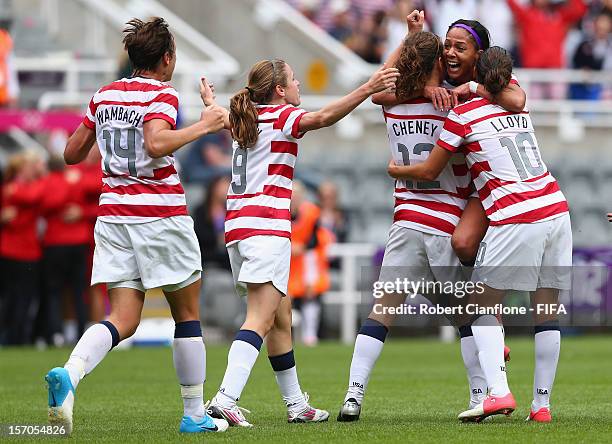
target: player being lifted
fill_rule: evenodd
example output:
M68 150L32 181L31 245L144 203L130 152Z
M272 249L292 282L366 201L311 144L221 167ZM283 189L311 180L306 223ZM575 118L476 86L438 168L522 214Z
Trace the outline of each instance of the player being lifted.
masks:
M468 199L470 180L463 156L456 158L439 176L427 183L415 184L411 181L397 181L395 192L396 202L394 219L385 252L380 280L394 280L398 277L414 280L456 280L464 278L456 272L460 260L470 266L487 227L486 223L473 224L483 212L478 199ZM489 47L488 31L477 22L460 20L451 25L443 50L439 39L431 33L421 33L424 21L424 13L415 10L407 18L410 36L390 57L387 63L401 68L396 94L379 93L372 97L375 103L382 103L393 157L398 164L406 164L425 161L439 136L447 109L458 96L439 86L445 77L452 77L457 83L471 80L471 72L483 47ZM370 374L382 350L393 316L377 314L373 311L365 321L357 337L350 371L348 391L338 417L339 421L358 421ZM470 389L470 407L477 405L487 393L486 381L480 365L468 318L456 318L451 321L460 328L462 355L467 372ZM510 105L525 94L507 87L497 98ZM392 307L402 303L406 295L387 295L376 303ZM467 26L479 40L472 43L464 33L475 38L462 27L455 34L454 25ZM453 69L448 66L448 57L453 59L461 57L461 63L453 62ZM453 252L455 241L460 248ZM425 92L430 99L422 97Z
M211 414L227 419L231 425L251 426L237 405L265 337L268 355L284 400L287 406L289 422L316 422L328 420L328 412L311 407L298 382L291 337L291 299L286 296L291 252L290 239L291 225L290 206L293 173L298 151L298 140L308 131L330 126L345 116L372 94L395 86L398 69L382 67L364 84L344 97L315 112L307 112L299 108L300 100L299 83L289 65L281 60L263 60L254 65L249 73L247 86L231 98L228 125L234 138L232 180L228 193L225 232L232 270L238 293L248 298L246 319L229 350L227 368L219 391L210 403ZM205 100L205 104L214 104L210 96Z
M199 298L201 282L201 259L192 219L188 216L184 192L174 165L173 153L187 143L223 127L225 110L215 106L206 107L199 122L175 131L178 103L177 91L166 82L171 80L176 60L175 42L167 23L161 18L154 18L146 22L137 19L129 20L123 41L134 70L133 76L116 81L99 89L90 102L83 122L68 141L64 155L67 164L75 164L84 160L96 140L102 155L103 180L98 219L95 228L95 251L91 284L107 283L112 311L108 319L89 328L77 343L64 367L57 367L49 371L45 378L48 384L49 422L64 425L70 434L75 390L80 381L96 367L113 347L134 333L139 323L146 289L162 287L176 323L173 346L173 361L180 384L184 407L184 415L180 424L180 432L224 431L228 425L224 420L213 419L206 413L203 401L206 361L199 316Z
M454 108L449 114L438 142L425 162L407 166L389 165L393 177L422 181L436 177L456 152L463 151L490 225L478 252L473 279L486 283L485 292L474 295L473 302L483 307L492 307L502 302L507 290L531 291L532 304L557 304L559 289L570 289L569 267L572 261L572 239L568 205L556 181L543 163L528 110L513 114L484 98L476 98ZM507 383L502 350L503 339L496 316L486 314L478 317L471 325L480 360L490 391L482 403L458 415L461 420L480 420L493 414L509 414L517 407ZM550 396L555 376L560 347L559 317L551 310L543 315L534 310L535 336L535 367L532 405L528 420L551 422ZM510 83L512 72L512 60L504 48L492 47L481 55L477 64L477 78L492 94L500 91Z

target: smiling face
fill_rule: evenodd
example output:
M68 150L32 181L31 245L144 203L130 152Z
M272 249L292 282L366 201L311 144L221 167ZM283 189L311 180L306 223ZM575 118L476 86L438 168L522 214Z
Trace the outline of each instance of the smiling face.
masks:
M461 84L473 80L475 74L474 69L479 56L482 51L477 48L474 39L468 31L461 28L453 27L448 32L444 44L444 58L448 79L456 84Z
M300 93L299 89L300 83L295 77L294 73L291 67L287 63L285 66L285 70L287 81L287 86L277 86L277 88L281 88L284 92L284 96L285 102L294 106L300 106Z

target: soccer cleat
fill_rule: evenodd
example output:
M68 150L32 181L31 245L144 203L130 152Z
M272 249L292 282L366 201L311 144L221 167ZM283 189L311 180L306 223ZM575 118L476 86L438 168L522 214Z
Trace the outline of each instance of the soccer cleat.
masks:
M183 416L179 430L182 433L191 433L214 432L223 432L227 430L229 426L228 422L224 419L212 418L207 413L201 421L197 422L190 416Z
M216 396L212 400L207 402L205 406L212 418L222 419L226 420L229 426L252 427L254 426L247 421L242 412L250 413L250 411L234 404L231 408L224 407L219 403Z
M510 348L506 345L504 345L504 361L506 362L510 361Z
M458 419L464 422L481 422L486 418L493 415L504 414L508 416L516 409L516 403L512 394L508 393L507 395L500 397L489 395L484 399L482 403L472 409L466 410L458 415Z
M63 426L67 435L71 434L72 430L73 422L74 388L72 384L67 370L62 367L56 367L49 371L45 377L48 389L48 420L51 425L56 426Z
M344 403L341 408L336 421L343 422L351 422L359 420L361 409L361 405L357 402L355 398L348 398Z
M304 399L307 404L306 408L298 412L292 411L291 406L288 406L288 423L296 423L319 422L323 422L327 421L329 417L329 413L327 411L314 408L309 405L309 397L307 393L304 393Z
M543 423L548 423L552 421L551 413L549 408L543 407L535 412L531 409L529 415L526 419L526 421L531 421Z

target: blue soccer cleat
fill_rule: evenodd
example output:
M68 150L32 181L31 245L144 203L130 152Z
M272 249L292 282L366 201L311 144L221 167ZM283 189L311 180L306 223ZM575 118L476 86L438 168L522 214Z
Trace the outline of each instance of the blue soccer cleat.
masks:
M222 419L213 418L206 413L204 417L201 421L197 422L190 416L183 416L179 430L182 433L192 433L215 432L225 432L229 426L228 422L226 420Z
M63 426L68 436L72 431L73 420L72 422L74 399L74 388L72 384L67 370L62 367L56 367L49 371L45 377L48 388L48 420L51 425L59 426Z

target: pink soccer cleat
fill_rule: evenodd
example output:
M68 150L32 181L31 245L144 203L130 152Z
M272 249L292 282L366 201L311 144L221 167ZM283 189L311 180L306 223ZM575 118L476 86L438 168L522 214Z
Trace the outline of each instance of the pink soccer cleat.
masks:
M510 361L510 347L509 347L506 345L504 345L504 361L506 362Z
M478 405L472 409L463 412L458 415L458 419L464 422L480 422L486 418L493 415L503 414L508 416L516 409L516 403L512 394L509 392L506 396L500 397L489 395Z
M533 421L543 423L548 423L552 421L552 417L549 408L543 407L535 412L531 410L529 415L526 419L526 421Z

